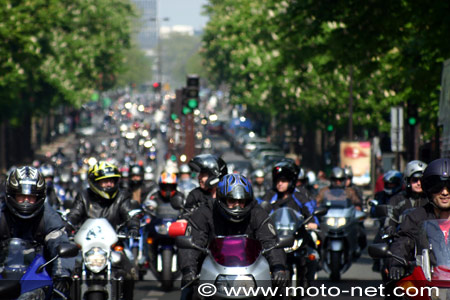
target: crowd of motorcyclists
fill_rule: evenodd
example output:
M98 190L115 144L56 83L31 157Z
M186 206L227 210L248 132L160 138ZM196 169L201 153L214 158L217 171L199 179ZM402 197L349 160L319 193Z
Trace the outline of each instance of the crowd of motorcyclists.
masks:
M331 280L337 280L361 254L368 243L363 221L366 206L371 217L379 220L379 229L373 243L385 243L396 258L375 258L372 269L376 272L381 272L386 283L400 280L411 270L397 258L413 261L418 249L431 249L421 234L423 220L450 218L450 159L438 159L427 164L417 159L408 163L403 173L393 169L383 175L384 189L374 195L374 199L366 203L360 188L352 184L352 168L333 167L328 184L323 177L318 190L303 167L298 166L294 160L287 158L274 162L267 181L267 170L257 169L247 177L236 172L229 174L226 161L213 154L198 154L187 163L178 165L169 159L165 162L161 174L155 174L156 167L153 156L145 162L140 161L132 151L126 151L123 161L107 154L111 148L116 154L116 138L101 144L105 147L91 153L92 142L82 139L75 159L84 163L72 163L61 148L46 162L11 168L4 182L0 220L0 238L2 243L14 239L30 240L43 247L42 253L48 260L58 256L58 246L70 243L89 219L105 218L117 233L121 247L113 249L120 255L116 263L111 264L110 276L122 278L123 286L119 290L123 299L133 299L134 284L149 269L166 289L171 289L173 280L181 277L182 299L198 298L195 289L206 253L200 249L207 248L217 237L246 236L259 242L263 250L274 286L286 286L295 282L296 286L309 287L321 268L329 272ZM98 279L94 267L101 259L102 249L95 247L89 250L100 257L93 261L88 260L89 251L83 251L82 257L58 257L47 269L53 280L53 288L63 296L74 296L74 278L86 278L86 273L92 272L92 279ZM173 237L169 236L169 226L174 223L185 224L185 235L196 247L178 247ZM145 153L145 143L150 140L153 148L157 141L146 139L141 144L129 143L126 148L140 149ZM39 299L44 293L43 288L26 292L28 299ZM280 236L292 235L293 245L280 248ZM94 240L101 229L89 228L86 240ZM347 231L346 236L340 235L339 231ZM443 233L447 241L448 231Z

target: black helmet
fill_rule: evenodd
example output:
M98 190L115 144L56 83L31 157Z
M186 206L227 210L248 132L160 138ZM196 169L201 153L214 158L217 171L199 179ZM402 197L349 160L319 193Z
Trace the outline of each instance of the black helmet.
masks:
M433 161L429 164L424 171L421 181L423 191L428 194L429 197L434 193L438 192L444 187L450 188L450 158L442 158Z
M46 196L46 187L45 180L41 172L39 172L35 167L25 166L20 168L13 170L8 177L6 183L6 205L10 211L12 213L20 218L27 219L35 216L43 209ZM36 200L34 204L31 204L27 202L19 203L16 200L16 195L31 195L36 196Z
M226 175L228 171L226 163L221 158L211 154L202 154L194 157L189 163L189 167L194 171L199 173L204 172L208 173L209 177L206 183L207 188L211 188L219 182L222 177Z
M334 188L344 188L345 186L345 181L347 178L346 174L344 169L340 167L334 167L331 171L330 177L331 183L331 187ZM337 183L337 181L340 181L340 184Z
M119 186L118 182L121 176L118 168L114 165L104 161L101 161L91 166L88 172L88 182L90 187L92 191L104 199L110 200L114 198L117 194ZM102 188L98 183L101 179L112 178L116 179L116 182L113 188Z
M403 179L402 173L396 170L391 170L386 173L385 173L383 177L384 185L384 191L389 195L393 195L401 191L402 185L402 177Z
M276 164L275 165L272 170L272 175L273 189L276 190L276 186L277 182L280 178L285 178L289 181L289 185L288 190L290 193L294 191L299 171L299 167L294 163L290 161L283 161Z
M129 173L129 181L130 187L132 190L135 189L140 188L138 187L142 186L144 179L144 169L142 166L135 164L137 165L134 165L130 166ZM132 177L134 176L140 176L141 179L137 180L133 180Z
M238 174L228 174L223 177L218 184L217 199L217 204L222 215L232 222L240 222L246 218L256 203L254 199L252 187L250 181L245 176ZM239 205L232 208L228 208L227 200L240 200L245 202L245 206L242 209Z

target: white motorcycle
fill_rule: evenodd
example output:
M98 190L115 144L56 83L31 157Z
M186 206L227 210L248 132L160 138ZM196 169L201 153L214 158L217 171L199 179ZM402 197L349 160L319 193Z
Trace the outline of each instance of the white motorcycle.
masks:
M81 247L82 256L81 269L81 273L74 276L75 286L75 299L80 300L84 299L89 300L124 299L124 279L123 272L114 271L122 269L125 258L124 247L119 244L112 248L119 240L119 238L124 239L128 237L116 233L116 231L106 219L101 218L86 220L76 234L74 238L75 243ZM129 218L141 213L140 209L130 211Z

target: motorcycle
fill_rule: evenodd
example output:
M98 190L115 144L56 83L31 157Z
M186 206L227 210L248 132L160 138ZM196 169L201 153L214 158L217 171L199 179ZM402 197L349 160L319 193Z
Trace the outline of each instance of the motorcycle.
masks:
M116 233L116 231L106 219L102 218L95 218L86 220L75 235L74 238L75 243L81 248L82 254L81 268L80 273L74 276L75 289L76 293L73 299L85 299L89 300L110 299L122 299L125 295L123 265L126 259L123 244L118 243L119 239L127 239L126 235ZM130 219L142 213L139 208L128 213Z
M206 283L213 284L217 289L214 298L241 298L245 297L244 290L239 287L243 287L260 293L254 296L263 296L261 292L266 291L272 286L269 264L263 254L276 248L282 248L291 247L294 241L293 236L279 237L279 241L272 247L268 249L263 249L260 242L245 235L238 235L234 236L220 236L211 241L208 248L202 248L192 242L192 236L176 236L178 248L196 249L202 251L206 256L203 262L199 276L193 281L181 288L184 289L198 280L202 283ZM231 295L228 292L234 288L235 293Z
M311 216L305 219L303 215L291 208L287 207L281 207L272 212L270 216L275 226L278 236L293 236L295 240L293 246L285 249L287 257L287 263L290 268L292 276L292 282L294 286L298 286L306 288L314 278L318 268L320 257L316 244L312 237L310 232L306 229L305 225L310 222L313 217L323 216L327 213L327 209L323 207L316 210L314 212Z
M40 299L50 299L53 293L64 299L68 299L65 295L59 291L53 288L52 279L45 268L47 266L60 257L65 258L77 256L79 248L75 245L67 244L60 245L57 250L57 255L46 262L42 254L42 246L35 243L17 238L11 238L3 242L0 251L0 299L13 299L18 298L22 294L35 292L39 295Z
M328 213L325 215L324 220L321 224L321 228L323 233L324 239L322 247L323 269L330 274L331 281L340 281L340 275L347 271L351 266L353 260L357 259L360 255L362 250L358 244L361 233L366 234L362 232L362 223L366 216L364 212L356 210L350 199L338 200L325 201L325 205L328 209Z
M422 248L420 253L419 247L414 261L408 261L401 257L395 255L391 252L386 244L382 243L370 245L368 249L369 254L372 258L385 259L389 258L397 261L405 267L407 274L404 278L396 282L392 281L387 283L387 285L392 285L403 289L397 292L404 292L405 299L423 300L434 299L448 299L450 296L450 252L448 246L448 234L450 227L450 220L433 219L424 221L422 227L422 231L419 235L426 244ZM420 292L417 293L405 293L412 288Z
M156 201L150 200L144 201L144 211L150 215L151 221L146 227L148 248L149 262L150 269L156 278L161 282L163 290L168 291L172 289L173 285L173 280L177 278L180 274L177 262L177 249L174 238L169 235L169 228L172 223L176 222L180 213L180 209L182 208L182 199L176 199L173 197L170 203L163 203L157 204Z

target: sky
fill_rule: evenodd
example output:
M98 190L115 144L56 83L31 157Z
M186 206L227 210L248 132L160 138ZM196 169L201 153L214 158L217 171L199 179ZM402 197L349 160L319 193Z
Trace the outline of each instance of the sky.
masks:
M208 0L158 0L159 14L158 18L164 18L168 17L170 21L163 21L161 26L186 25L193 26L197 30L202 28L207 24L208 18L204 16L201 16L202 6L208 3Z

